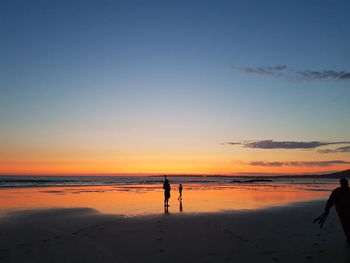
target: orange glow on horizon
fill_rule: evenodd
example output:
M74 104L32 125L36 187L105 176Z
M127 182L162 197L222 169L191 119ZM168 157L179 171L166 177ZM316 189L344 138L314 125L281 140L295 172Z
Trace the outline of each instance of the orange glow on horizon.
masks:
M224 145L217 139L209 139L193 136L182 138L159 138L160 134L152 134L146 137L137 137L133 140L124 138L125 140L110 134L104 137L94 133L84 132L70 136L47 137L29 133L24 137L11 141L2 141L2 147L0 147L0 174L47 175L139 175L172 174L217 175L233 175L241 173L294 174L331 172L349 169L349 164L335 164L328 166L254 166L248 164L253 161L274 162L300 161L311 162L334 160L347 160L342 153L320 154L309 150L267 149L253 149Z
M231 162L213 162L208 160L207 162L173 162L163 161L139 163L127 162L123 163L107 162L99 161L101 162L53 162L0 162L0 174L7 175L97 175L146 175L169 174L198 175L234 175L242 173L247 174L251 173L281 174L291 174L318 173L338 171L348 169L348 165L340 164L327 167L291 167L287 166L275 167L253 166L242 164L238 164Z

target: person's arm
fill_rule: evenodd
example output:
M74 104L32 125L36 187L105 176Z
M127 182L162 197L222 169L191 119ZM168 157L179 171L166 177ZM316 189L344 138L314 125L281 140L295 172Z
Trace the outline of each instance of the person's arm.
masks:
M330 208L334 205L335 201L336 191L335 189L331 194L326 204L325 209L325 213L327 213L328 215Z

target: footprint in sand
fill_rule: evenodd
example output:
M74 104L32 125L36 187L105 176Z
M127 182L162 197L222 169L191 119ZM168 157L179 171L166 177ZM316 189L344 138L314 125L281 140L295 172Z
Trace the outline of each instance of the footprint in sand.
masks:
M232 234L232 231L231 230L226 228L225 231L226 233L231 234Z
M0 252L0 259L6 260L7 259L11 256L10 255L9 249L1 249Z
M24 243L20 244L21 247L28 246L30 244L26 243Z

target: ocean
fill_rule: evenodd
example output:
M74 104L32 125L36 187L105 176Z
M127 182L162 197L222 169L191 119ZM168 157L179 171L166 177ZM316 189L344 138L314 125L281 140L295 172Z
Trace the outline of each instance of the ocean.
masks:
M132 185L162 185L164 178L163 176L21 176L18 175L14 176L0 176L0 188L16 188L39 187L79 186L109 186ZM284 184L291 184L303 186L312 190L329 190L334 184L338 183L338 179L322 179L290 177L258 177L247 177L225 176L167 176L171 184L179 184L218 185L230 185L233 187L257 186L262 186L275 185L275 187Z
M91 208L101 213L112 214L121 214L127 216L156 214L163 213L201 213L227 211L240 211L264 209L280 206L286 206L305 202L326 200L332 190L338 186L338 179L288 178L279 177L275 178L233 177L213 176L168 176L171 186L170 208L165 211L163 206L164 198L162 186L164 178L160 176L0 176L0 216L14 211L25 210L75 208ZM179 199L178 185L183 184L183 198Z

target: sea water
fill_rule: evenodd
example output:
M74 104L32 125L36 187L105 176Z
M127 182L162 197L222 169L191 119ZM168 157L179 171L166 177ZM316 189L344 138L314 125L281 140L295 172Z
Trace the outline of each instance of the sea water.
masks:
M0 176L0 212L5 213L16 210L88 207L102 213L121 214L128 216L164 213L162 184L164 179L160 176ZM338 179L290 178L292 177L266 178L256 181L249 177L197 176L168 176L172 190L167 213L193 213L254 210L280 206L285 206L307 201L326 200L331 192L338 184ZM181 182L183 186L183 197L179 199L178 187Z

